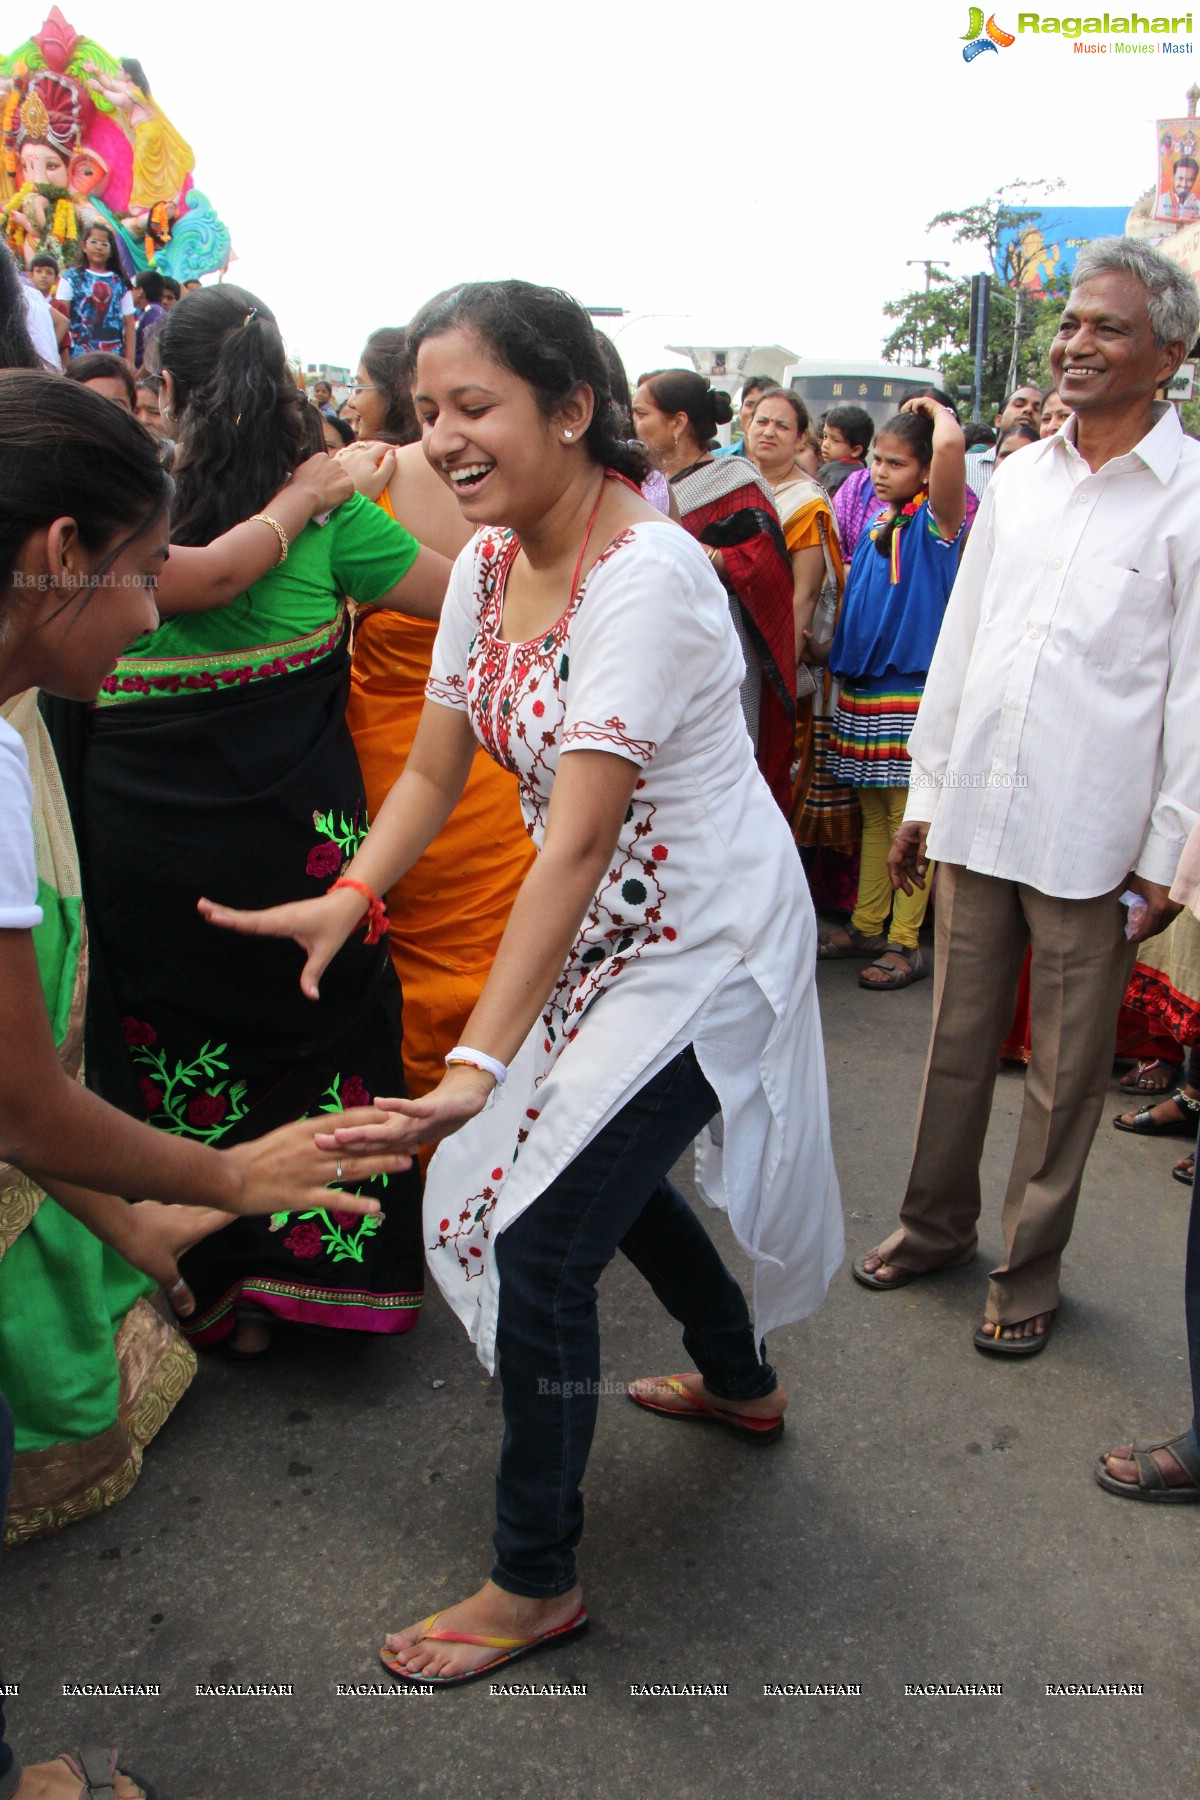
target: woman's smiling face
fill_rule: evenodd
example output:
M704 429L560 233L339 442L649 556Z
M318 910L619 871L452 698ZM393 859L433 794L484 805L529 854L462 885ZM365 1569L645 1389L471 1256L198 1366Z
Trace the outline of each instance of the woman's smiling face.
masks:
M521 522L539 517L560 486L555 475L557 460L565 454L562 430L543 414L533 388L497 361L486 344L476 333L458 328L425 339L418 352L413 397L427 460L450 485L465 518L477 524L511 525L520 530Z

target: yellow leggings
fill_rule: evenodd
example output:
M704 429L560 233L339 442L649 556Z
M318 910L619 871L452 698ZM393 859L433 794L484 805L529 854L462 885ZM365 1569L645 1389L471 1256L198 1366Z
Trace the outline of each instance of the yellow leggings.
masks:
M925 889L915 889L911 896L892 888L886 864L892 838L903 819L908 796L907 787L857 787L856 791L862 814L862 840L860 873L857 900L851 923L854 929L866 936L879 935L892 914L888 941L909 949L916 947L919 931L925 915L934 865L928 865Z

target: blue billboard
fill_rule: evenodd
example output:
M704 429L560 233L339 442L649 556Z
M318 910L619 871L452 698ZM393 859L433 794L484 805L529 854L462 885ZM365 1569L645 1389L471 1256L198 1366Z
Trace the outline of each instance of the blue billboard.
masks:
M1006 284L1020 284L1035 293L1044 292L1048 283L1071 274L1081 243L1102 237L1123 235L1130 208L1109 206L1076 207L1068 206L1043 209L1019 230L1001 234L996 272Z

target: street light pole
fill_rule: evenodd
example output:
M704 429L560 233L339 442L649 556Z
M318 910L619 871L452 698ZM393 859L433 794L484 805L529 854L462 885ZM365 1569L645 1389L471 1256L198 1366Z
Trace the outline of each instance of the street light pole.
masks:
M931 271L933 266L950 267L947 259L931 259L906 259L906 266L922 266L925 270L925 292L927 296L930 291L932 278ZM925 346L923 329L918 328L918 363L913 366L923 365L925 357Z

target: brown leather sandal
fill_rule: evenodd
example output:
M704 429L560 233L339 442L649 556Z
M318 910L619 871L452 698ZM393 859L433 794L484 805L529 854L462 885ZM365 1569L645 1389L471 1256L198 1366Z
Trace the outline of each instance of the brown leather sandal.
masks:
M920 947L909 947L890 942L885 945L885 954L898 954L905 959L907 967L899 968L881 958L871 963L869 970L864 970L859 977L859 987L871 991L895 991L908 986L926 977L930 971ZM871 970L881 971L881 978L876 980L867 979Z

